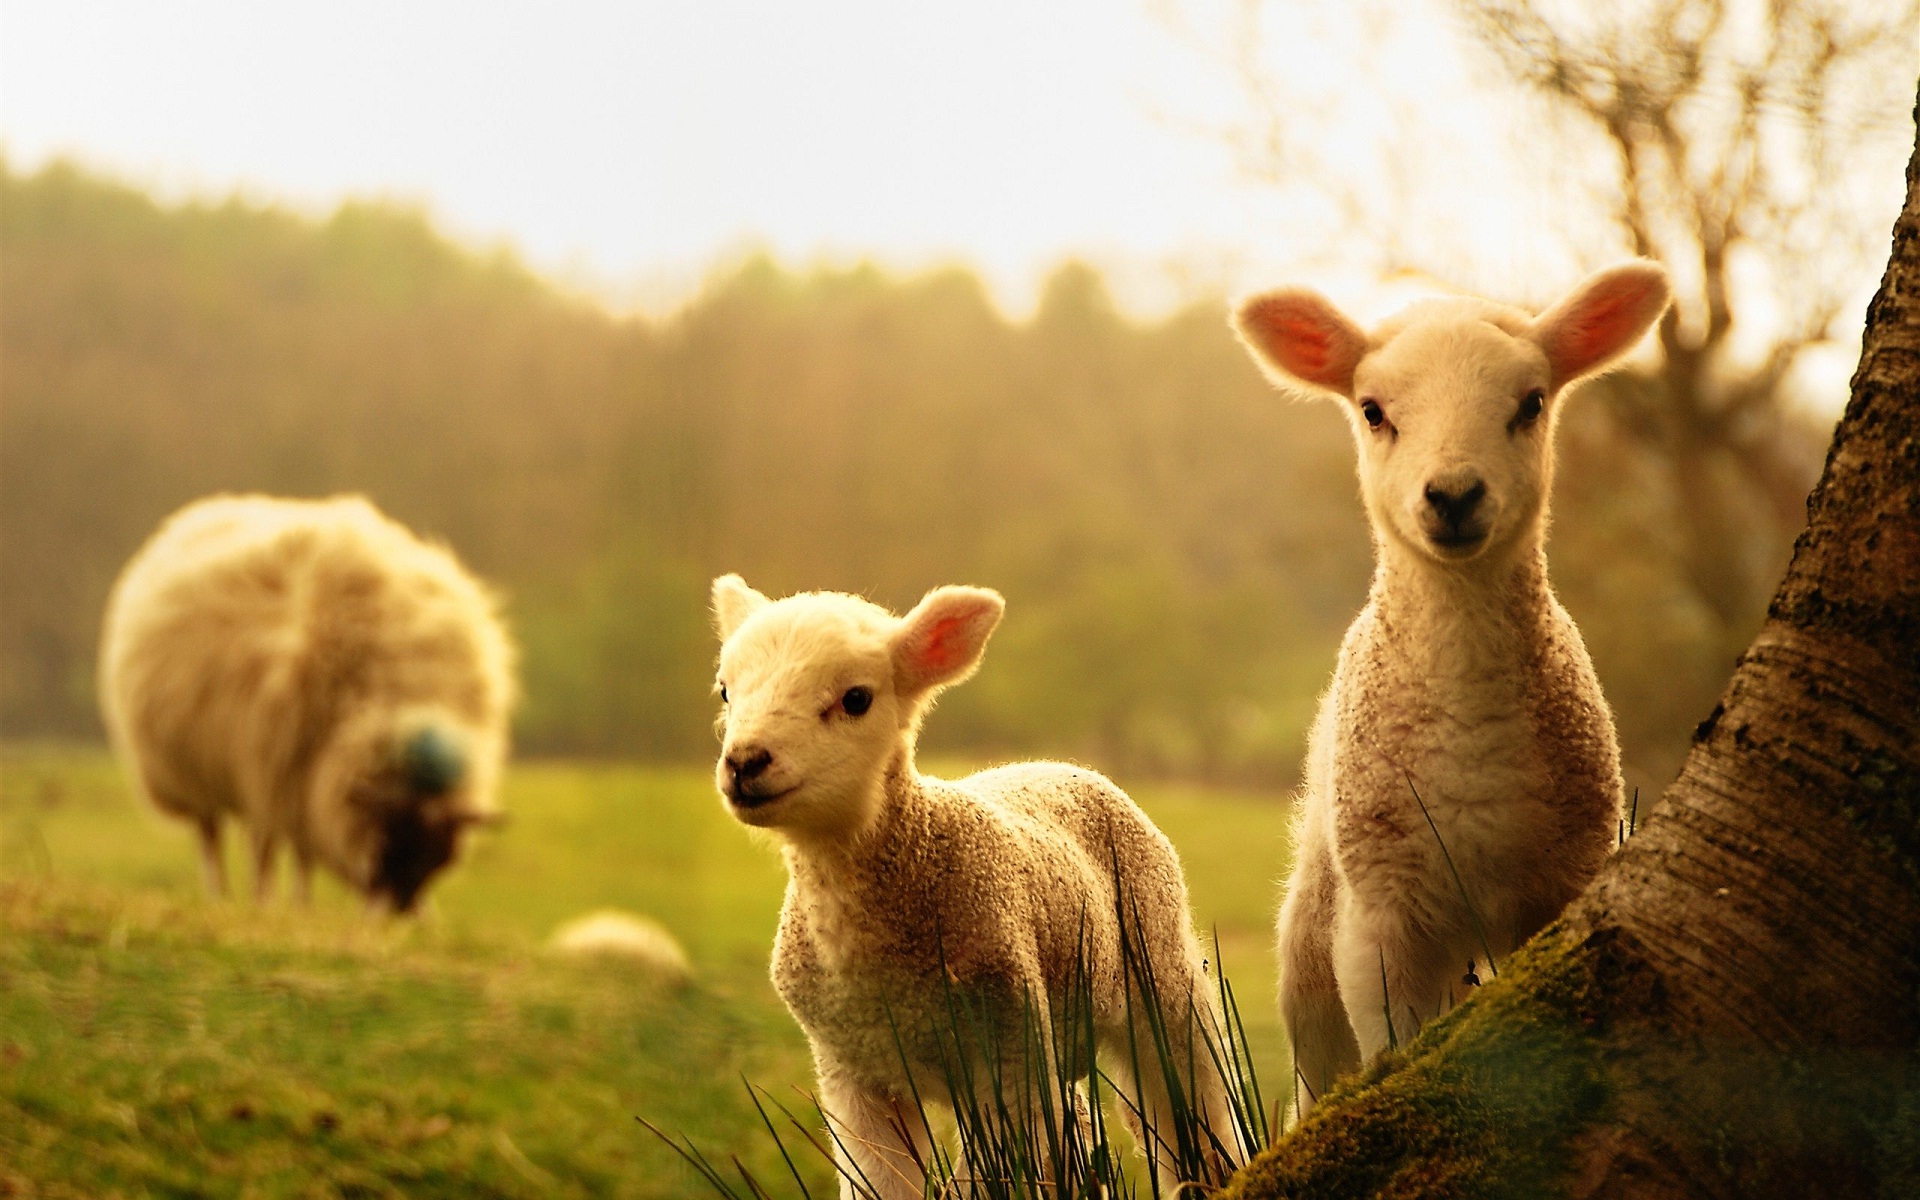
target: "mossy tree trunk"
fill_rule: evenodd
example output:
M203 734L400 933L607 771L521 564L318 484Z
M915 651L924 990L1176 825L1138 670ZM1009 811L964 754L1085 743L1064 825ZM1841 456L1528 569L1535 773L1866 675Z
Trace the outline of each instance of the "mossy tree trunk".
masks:
M1465 1005L1343 1087L1229 1188L1230 1197L1454 1196L1701 1197L1920 1196L1920 145L1916 149L1883 283L1869 311L1862 359L1793 559L1759 636L1742 659L1721 702L1700 725L1684 772L1578 902Z

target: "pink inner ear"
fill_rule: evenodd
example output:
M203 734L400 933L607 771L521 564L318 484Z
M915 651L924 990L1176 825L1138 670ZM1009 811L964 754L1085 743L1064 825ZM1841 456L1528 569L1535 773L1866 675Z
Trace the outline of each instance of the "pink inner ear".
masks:
M1561 351L1564 358L1583 367L1610 356L1637 323L1641 297L1616 294L1602 298L1571 327L1565 331L1561 340Z
M936 674L947 670L959 664L963 657L965 645L962 635L968 622L965 618L949 617L936 620L920 640L916 656L919 668L925 673Z
M1601 368L1631 348L1666 304L1668 292L1664 275L1656 271L1619 270L1596 279L1544 319L1542 342L1559 382L1567 382Z
M1310 321L1296 318L1282 322L1280 332L1288 365L1306 377L1318 376L1326 370L1330 359L1330 338L1322 327Z
M1343 320L1326 309L1325 302L1309 295L1278 293L1254 300L1244 312L1242 325L1252 341L1277 367L1303 381L1341 391L1351 385L1351 374L1364 347L1362 337L1345 326Z

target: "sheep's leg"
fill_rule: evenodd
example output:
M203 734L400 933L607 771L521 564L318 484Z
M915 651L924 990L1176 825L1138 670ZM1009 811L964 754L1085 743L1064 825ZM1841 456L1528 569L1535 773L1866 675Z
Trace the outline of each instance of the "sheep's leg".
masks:
M1214 1054L1225 1055L1223 1031L1213 1010L1196 987L1205 985L1196 968L1191 974L1160 972L1156 980L1162 1008L1158 1035L1145 1012L1138 1012L1130 1036L1124 1026L1102 1039L1109 1074L1118 1092L1118 1107L1125 1123L1154 1168L1162 1195L1181 1195L1180 1184L1222 1185L1233 1170L1232 1157L1247 1153L1239 1140L1225 1083L1214 1064ZM1181 1129L1183 1111L1187 1128Z
M216 899L224 898L227 894L227 882L222 847L222 832L220 819L217 815L196 818L196 827L199 837L204 882L210 896Z
M1333 940L1337 909L1337 885L1326 843L1309 839L1300 846L1300 857L1277 921L1281 1023L1291 1042L1295 1075L1291 1091L1296 1093L1296 1117L1304 1115L1338 1078L1358 1068L1362 1061L1353 1026L1348 1017L1334 965Z
M906 1101L823 1072L821 1082L821 1104L838 1145L837 1158L844 1173L839 1184L841 1200L875 1195L880 1200L921 1200L924 1193L927 1167L931 1162L932 1148L922 1116L910 1100ZM852 1180L862 1180L859 1191Z
M295 900L300 908L310 908L312 903L312 860L306 851L296 846L294 853L295 870L293 874Z
M254 831L252 835L252 843L254 866L254 899L257 906L265 906L271 897L277 856L277 841L270 832Z
M1084 1082L1063 1087L1056 1073L1045 1070L1043 1080L1023 1095L1010 1086L1031 1064L1013 1061L1003 1065L1001 1077L1014 1093L1010 1095L994 1095L990 1089L975 1099L978 1111L992 1115L1004 1100L1015 1127L1008 1130L995 1117L991 1128L983 1132L988 1144L980 1148L982 1161L969 1161L969 1139L963 1127L956 1175L961 1187L954 1193L961 1197L996 1195L1006 1191L978 1178L985 1172L1004 1172L1007 1166L1024 1160L1026 1170L1015 1174L1029 1175L1048 1194L1063 1194L1062 1169L1069 1161L1089 1162L1095 1145L1093 1117ZM1084 1195L1105 1197L1106 1191L1088 1189ZM1052 1108L1052 1122L1047 1118L1049 1100Z
M981 1011L963 1016L965 1032L958 1037L955 1050L973 1060L974 1094L966 1116L959 1117L960 1153L955 1162L959 1196L992 1195L1002 1191L987 1178L1011 1172L1055 1185L1064 1123L1075 1123L1083 1136L1091 1130L1084 1095L1073 1084L1075 1047L1061 1045L1054 1035L1054 1014L1043 986L1036 947L1026 964L1022 1003L1017 1019L1010 1007L975 1025L972 1019L989 1015Z
M1341 995L1362 1056L1367 1060L1392 1045L1406 1043L1444 1010L1448 985L1460 968L1447 947L1440 940L1422 934L1396 915L1376 913L1363 922L1350 912L1344 914L1334 940L1335 964Z

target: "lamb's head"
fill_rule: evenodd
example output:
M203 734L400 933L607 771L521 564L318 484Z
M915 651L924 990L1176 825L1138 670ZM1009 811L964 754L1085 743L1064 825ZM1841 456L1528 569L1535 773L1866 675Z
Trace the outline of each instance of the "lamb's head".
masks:
M846 837L867 827L883 802L886 772L908 766L920 721L937 692L973 673L1005 604L995 591L963 587L937 587L903 618L859 597L835 593L804 593L773 601L751 588L735 574L712 584L716 628L722 642L715 688L722 704L722 748L715 779L731 813L741 822L800 837Z
M452 713L437 707L405 706L392 709L373 705L340 725L322 753L313 776L309 840L321 856L372 900L397 912L412 911L432 877L457 858L465 832L475 825L496 823L500 817L490 806L492 782L478 733Z
M1552 478L1552 435L1562 394L1569 384L1604 370L1629 350L1668 306L1669 288L1665 271L1653 262L1635 261L1598 272L1540 316L1474 298L1419 302L1367 335L1316 292L1288 288L1252 297L1238 308L1235 327L1258 360L1275 378L1339 395L1355 432L1363 497L1377 534L1436 560L1454 563L1532 543L1540 530Z

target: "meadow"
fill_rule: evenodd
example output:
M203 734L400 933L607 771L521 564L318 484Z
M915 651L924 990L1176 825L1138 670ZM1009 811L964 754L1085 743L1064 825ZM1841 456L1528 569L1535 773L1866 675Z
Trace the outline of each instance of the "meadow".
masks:
M515 766L503 791L510 824L475 841L465 862L438 882L420 921L370 920L343 888L321 879L313 909L205 899L188 832L138 805L113 759L94 746L0 745L0 1196L702 1196L705 1186L633 1117L685 1135L719 1162L735 1156L759 1178L799 1194L744 1090L749 1079L800 1111L812 1074L804 1040L767 982L766 965L785 878L776 851L726 817L704 768L532 762ZM1285 799L1271 794L1136 783L1130 790L1181 850L1203 936L1215 935L1245 1014L1249 1040L1270 1094L1289 1077L1273 1005L1270 917L1286 862ZM696 967L693 982L675 987L621 961L558 958L542 946L561 921L607 905L654 916L681 939ZM814 1194L832 1194L826 1165L797 1157ZM248 876L230 836L230 869L246 895Z

